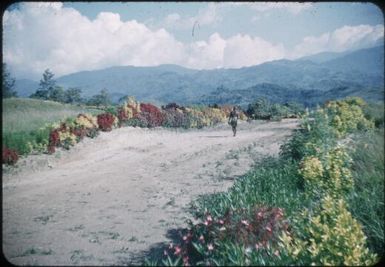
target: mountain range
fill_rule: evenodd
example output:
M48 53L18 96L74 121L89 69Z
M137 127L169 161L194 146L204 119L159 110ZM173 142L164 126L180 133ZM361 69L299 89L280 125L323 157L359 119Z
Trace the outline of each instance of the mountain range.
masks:
M108 90L114 102L127 95L134 95L139 101L160 104L175 102L182 104L215 103L221 104L223 103L245 105L262 96L276 102L295 101L310 105L321 103L330 98L338 98L350 95L357 95L369 100L384 100L384 46L377 46L372 48L340 53L322 53L293 60L277 60L254 66L232 69L194 70L175 65L163 65L152 67L121 66L91 71L84 71L62 76L56 79L57 83L65 88L72 87L82 88L83 96L89 97L98 93L104 88ZM29 80L16 80L16 89L20 96L28 96L37 89L39 83Z

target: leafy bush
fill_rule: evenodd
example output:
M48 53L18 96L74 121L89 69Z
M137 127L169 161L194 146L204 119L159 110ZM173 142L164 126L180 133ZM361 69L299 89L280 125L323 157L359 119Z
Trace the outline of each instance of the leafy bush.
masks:
M60 142L60 138L59 131L60 130L56 129L50 132L49 139L48 152L52 154L53 153L55 152L55 147L59 146Z
M292 102L283 104L276 103L272 103L267 99L262 97L257 99L254 103L250 104L249 105L246 112L249 117L253 119L269 120L273 119L274 120L280 120L283 118L296 118L300 117L304 110L303 106L299 104Z
M385 113L384 104L383 102L381 103L369 103L363 107L362 108L364 115L366 119L374 122L376 128L383 128L384 126L384 117Z
M3 147L2 156L2 163L4 164L11 165L15 165L17 162L19 157L16 151L8 148L7 147Z
M325 107L327 113L330 118L330 123L336 131L339 137L344 137L348 133L350 133L357 129L369 129L374 127L374 123L366 119L362 110L362 107L366 105L365 101L363 99L356 97L351 97L344 100L338 101L331 101L326 104Z
M97 115L97 123L99 127L100 130L105 131L111 131L113 127L115 122L116 122L115 119L114 115L113 115L110 113L105 113Z
M163 115L160 109L153 105L148 103L148 104L141 103L140 106L140 113L135 117L141 120L146 126L147 127L157 127L162 125L163 121Z
M295 226L296 230L294 234L283 233L281 238L284 249L296 260L300 261L302 265L332 265L337 266L345 265L349 266L358 265L371 265L377 262L377 256L369 252L368 248L366 248L366 238L360 224L355 220L347 209L345 201L342 199L337 200L327 194L322 200L319 206L316 206L313 212L307 209L303 211Z
M301 160L307 156L317 156L330 149L331 148L336 146L336 133L329 123L329 118L323 109L318 108L317 110L311 113L305 113L304 115L299 129L295 130L291 138L281 146L280 154L284 159Z
M162 126L167 127L177 127L188 128L190 125L190 123L188 115L178 108L179 109L172 110L174 109L167 109L162 111L164 118L162 125Z
M231 262L231 257L222 255L223 251L226 251L226 247L234 245L245 248L249 253L253 250L261 251L270 249L278 244L280 233L287 230L288 225L284 218L283 210L279 208L263 207L255 207L249 211L245 209L239 209L235 211L228 211L223 217L215 218L208 214L205 215L204 222L196 224L189 223L191 228L184 231L178 244L172 244L166 252L165 256L173 258L177 261L180 256L183 260L184 265L190 264L194 265L199 264L210 264L221 263L221 265Z
M335 197L345 196L353 187L353 179L350 170L351 159L342 146L338 146L329 151L328 150L322 158L322 161L316 157L312 156L306 157L300 162L299 171L304 179L305 188L308 193L314 196L318 196L327 193Z

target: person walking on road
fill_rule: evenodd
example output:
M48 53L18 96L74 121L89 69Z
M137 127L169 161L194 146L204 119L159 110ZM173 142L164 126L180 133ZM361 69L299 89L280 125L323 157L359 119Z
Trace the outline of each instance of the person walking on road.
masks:
M230 124L232 128L234 138L236 135L236 131L237 123L239 116L237 110L236 112L236 107L234 106L232 111L230 113L229 117L228 124Z

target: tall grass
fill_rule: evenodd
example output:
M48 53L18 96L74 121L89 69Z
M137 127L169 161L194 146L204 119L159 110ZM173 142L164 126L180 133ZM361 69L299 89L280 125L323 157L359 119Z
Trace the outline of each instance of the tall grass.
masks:
M201 217L206 212L216 216L225 214L227 210L246 209L252 209L255 205L264 206L271 206L284 208L286 214L290 214L302 207L304 199L302 190L300 184L300 178L297 171L297 162L274 158L265 158L262 162L240 179L237 179L232 187L226 192L203 196L196 201L192 206L195 208L196 216Z
M363 133L355 136L354 139L355 146L352 155L353 160L352 173L354 178L355 186L353 193L349 195L348 200L352 214L361 222L364 227L364 231L368 238L368 246L379 255L383 255L385 250L384 231L384 153L384 127L374 132Z
M90 113L97 114L102 112L96 109L90 109L86 107L67 104L63 104L56 102L33 99L13 98L9 98L7 99L3 99L2 121L3 125L3 133L9 133L28 132L36 130L42 127L46 124L56 122L70 117L74 117L80 113Z
M51 101L47 101L34 99L14 98L3 99L2 125L3 129L2 136L3 145L11 149L15 150L20 154L27 154L33 151L31 150L44 151L48 143L49 133L50 129L46 127L47 124L61 121L71 117L75 117L80 113L86 113L97 114L103 112L97 109L67 104L63 104Z

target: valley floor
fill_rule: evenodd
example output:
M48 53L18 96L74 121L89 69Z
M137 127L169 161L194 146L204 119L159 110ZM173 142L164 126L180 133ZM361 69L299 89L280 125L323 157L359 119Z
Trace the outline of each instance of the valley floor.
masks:
M168 241L166 234L170 228L186 227L185 219L192 219L187 210L189 203L200 195L226 190L232 185L235 178L245 173L263 156L278 154L280 146L298 125L298 121L292 119L279 122L240 122L237 136L233 138L230 126L224 124L211 128L190 130L172 129L146 129L129 127L117 129L107 133L103 133L95 139L84 140L69 151L60 151L52 155L33 155L21 160L17 169L3 172L3 252L7 259L13 264L54 265L118 265L134 263L140 253L149 249L152 245Z

